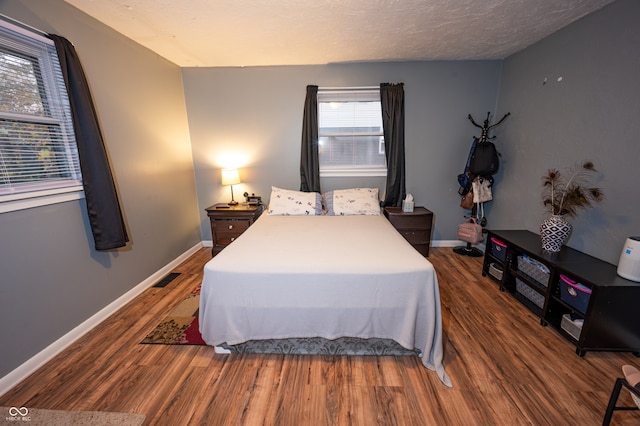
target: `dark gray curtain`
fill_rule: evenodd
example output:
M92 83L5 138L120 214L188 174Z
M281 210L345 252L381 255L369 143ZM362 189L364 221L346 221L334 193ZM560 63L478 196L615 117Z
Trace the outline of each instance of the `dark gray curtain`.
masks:
M301 180L300 190L306 192L320 192L319 160L318 147L318 122L317 99L318 86L310 85L306 87L306 95L304 107L301 146L300 174Z
M405 143L404 132L404 96L403 83L394 84L386 83L381 83L380 88L382 117L385 146L385 153L387 164L387 174L385 198L383 202L383 206L400 206L402 201L406 197L405 174L405 151L404 147Z
M124 246L129 241L115 186L109 165L108 160L91 95L80 61L72 44L62 36L50 35L55 44L70 101L74 129L76 138L83 181L85 199L96 250L109 250Z

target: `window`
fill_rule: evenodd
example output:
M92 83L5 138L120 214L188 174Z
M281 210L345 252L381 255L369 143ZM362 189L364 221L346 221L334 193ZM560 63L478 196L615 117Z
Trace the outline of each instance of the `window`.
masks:
M80 198L78 192L82 190L82 182L68 98L55 47L51 40L0 19L0 212ZM66 195L61 198L51 197L61 193ZM75 192L75 196L68 193Z
M373 89L342 89L338 90L322 89L318 90L319 154L320 176L386 176L386 166L380 97L379 88Z

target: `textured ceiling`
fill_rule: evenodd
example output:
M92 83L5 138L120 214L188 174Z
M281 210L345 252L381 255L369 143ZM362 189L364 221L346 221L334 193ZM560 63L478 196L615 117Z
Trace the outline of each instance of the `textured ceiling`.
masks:
M251 66L324 64L329 63L422 60L502 59L532 44L574 21L604 6L614 0L64 0L72 5L179 66Z

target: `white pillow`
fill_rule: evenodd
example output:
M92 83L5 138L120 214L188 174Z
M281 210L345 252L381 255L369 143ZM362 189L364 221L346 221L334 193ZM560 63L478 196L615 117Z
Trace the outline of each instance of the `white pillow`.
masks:
M378 197L378 188L355 188L343 190L333 190L333 213L336 215L380 215L380 203Z
M271 215L319 215L322 213L321 196L318 192L305 192L282 189L276 187L272 187L271 197L270 195L268 214Z

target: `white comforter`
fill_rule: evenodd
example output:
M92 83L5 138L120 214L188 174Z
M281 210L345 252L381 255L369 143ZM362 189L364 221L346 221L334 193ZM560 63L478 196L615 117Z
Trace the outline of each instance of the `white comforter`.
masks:
M436 372L445 385L452 386L443 364L441 309L437 277L432 264L411 247L383 216L270 216L265 213L242 235L205 265L200 303L199 320L202 337L209 345L234 344L260 339L319 337L334 339L339 337L382 338L393 339L405 348L420 350L423 364Z

